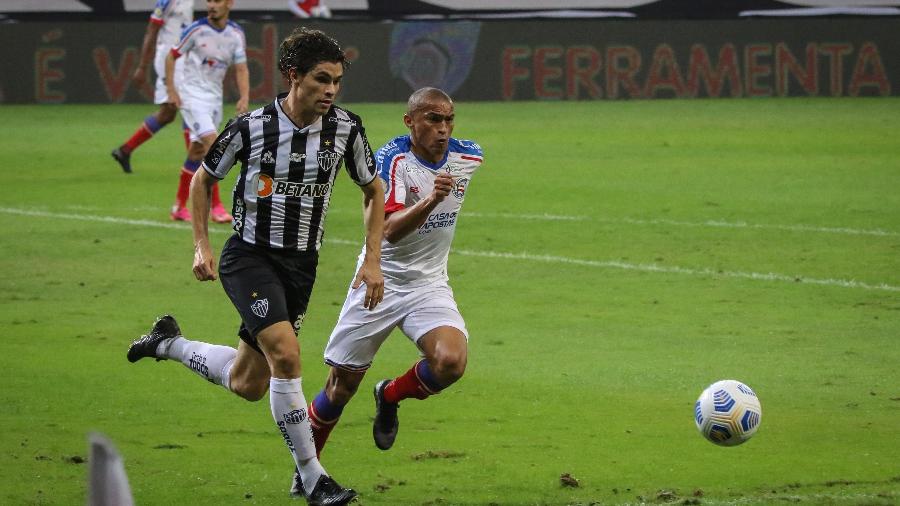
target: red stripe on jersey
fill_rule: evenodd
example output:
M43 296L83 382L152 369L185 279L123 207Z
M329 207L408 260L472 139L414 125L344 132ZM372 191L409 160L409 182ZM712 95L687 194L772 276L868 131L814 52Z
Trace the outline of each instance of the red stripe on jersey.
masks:
M203 25L200 25L189 32L182 37L181 41L177 47L173 49L173 53L176 49L180 50L184 45L186 41L190 39L190 37L200 29L201 29ZM181 55L180 51L178 54Z
M385 213L391 213L402 209L406 206L401 202L397 202L396 199L395 189L396 183L396 170L400 160L406 159L404 155L400 155L393 160L390 173L390 191L388 194L388 198L385 204Z
M467 160L482 162L484 160L481 158L472 156L462 155L461 154L461 158Z

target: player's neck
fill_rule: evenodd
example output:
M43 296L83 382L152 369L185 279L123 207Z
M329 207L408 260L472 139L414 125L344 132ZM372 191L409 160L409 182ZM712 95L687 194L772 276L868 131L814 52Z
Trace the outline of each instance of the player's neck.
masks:
M290 92L281 103L282 109L295 125L301 129L307 127L319 119L320 115L313 110L303 110L299 100Z
M435 159L435 155L426 151L415 144L411 144L411 150L419 159L427 162L433 165L440 163L446 155L446 153L441 153L441 155Z
M216 29L220 30L224 29L227 25L228 21L228 17L224 16L215 20L207 16L208 23Z

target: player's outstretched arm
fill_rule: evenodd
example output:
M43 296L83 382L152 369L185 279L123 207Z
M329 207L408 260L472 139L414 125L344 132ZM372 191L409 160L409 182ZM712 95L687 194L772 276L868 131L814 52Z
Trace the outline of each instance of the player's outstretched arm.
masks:
M210 210L211 187L218 181L211 176L202 167L195 172L191 182L190 190L192 205L192 225L194 241L194 252L193 271L196 278L201 281L213 280L217 279L216 270L216 262L210 245L208 227L208 221Z
M384 281L380 265L381 257L381 239L383 235L384 219L384 194L380 179L376 177L372 182L361 187L364 194L364 219L366 230L365 255L362 265L356 275L352 287L357 289L361 284L366 283L366 296L363 305L368 309L373 309L383 300L384 290Z
M236 82L239 92L239 99L236 104L236 114L240 115L247 112L249 104L249 74L248 65L245 63L239 63L235 65L235 76Z
M449 174L440 173L435 176L433 192L410 207L391 213L385 220L385 237L388 242L394 243L411 233L424 223L431 211L449 194L453 187L453 179Z

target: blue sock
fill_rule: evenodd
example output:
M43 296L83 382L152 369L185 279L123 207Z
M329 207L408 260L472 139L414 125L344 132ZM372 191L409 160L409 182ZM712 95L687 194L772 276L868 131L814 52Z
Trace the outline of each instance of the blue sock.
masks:
M146 117L144 122L147 128L150 132L155 134L157 132L164 126L159 123L155 116L151 115Z
M336 405L329 400L323 388L311 403L318 418L323 422L332 422L340 417L345 406L343 405Z
M418 379L430 390L435 393L439 392L445 388L445 386L440 384L436 379L434 374L430 368L427 361L423 359L416 364L416 371Z

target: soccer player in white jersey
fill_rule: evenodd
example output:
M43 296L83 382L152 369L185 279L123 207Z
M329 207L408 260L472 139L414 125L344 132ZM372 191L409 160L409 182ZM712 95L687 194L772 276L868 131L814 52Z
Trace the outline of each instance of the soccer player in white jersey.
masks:
M434 88L422 88L410 96L404 122L411 133L392 139L376 153L376 160L380 176L386 185L384 238L382 242L382 270L385 280L384 301L372 311L361 310L365 291L351 285L337 323L325 349L325 362L331 367L325 387L310 404L309 412L318 453L322 449L344 408L356 391L379 348L394 329L399 327L424 357L403 374L391 380L380 381L375 388L376 411L373 428L373 436L377 447L385 451L393 445L398 429L397 411L399 402L408 398L424 399L441 391L461 378L466 368L468 333L448 282L447 261L458 217L469 182L483 160L481 148L473 142L452 138L455 116L453 102L444 91Z
M236 105L236 112L240 114L247 111L249 99L249 75L246 60L246 45L243 31L237 23L228 19L234 0L206 0L208 16L195 22L185 29L178 44L171 49L166 59L166 75L175 77L166 81L168 95L181 112L182 118L189 129L191 145L181 171L179 185L171 214L172 220L191 221L191 214L187 206L191 179L217 136L218 126L222 119L223 83L228 67L233 65L240 97ZM232 217L223 207L217 185L213 188L211 218L218 223L231 223ZM184 69L180 76L174 72L178 58L185 58Z
M146 28L141 50L140 61L131 80L139 87L146 81L147 68L152 59L156 76L154 96L154 103L160 105L157 112L145 118L141 125L127 141L112 151L111 155L118 162L125 173L132 173L130 161L131 153L156 133L175 119L178 107L169 99L165 83L165 61L170 48L179 42L182 31L193 22L193 0L155 0L155 6ZM175 68L176 75L181 72L182 66L180 62Z
M343 505L357 496L353 490L343 488L329 477L318 461L301 384L300 346L297 339L312 291L331 193L341 165L363 193L366 251L352 284L364 293L361 303L370 311L382 300L384 282L379 263L384 214L384 194L361 118L334 103L348 60L337 42L318 30L297 29L281 43L279 68L290 84L290 90L263 107L231 121L213 145L191 183L195 250L193 272L200 281L216 280L216 261L210 245L207 222L211 187L237 164L241 167L234 189L234 234L225 242L219 261L218 277L241 319L238 348L185 339L172 315L161 316L148 334L131 343L126 357L133 363L143 358L178 361L201 377L253 402L262 399L268 390L270 409L277 426L277 437L285 441L295 464L290 495L305 498L310 505Z

